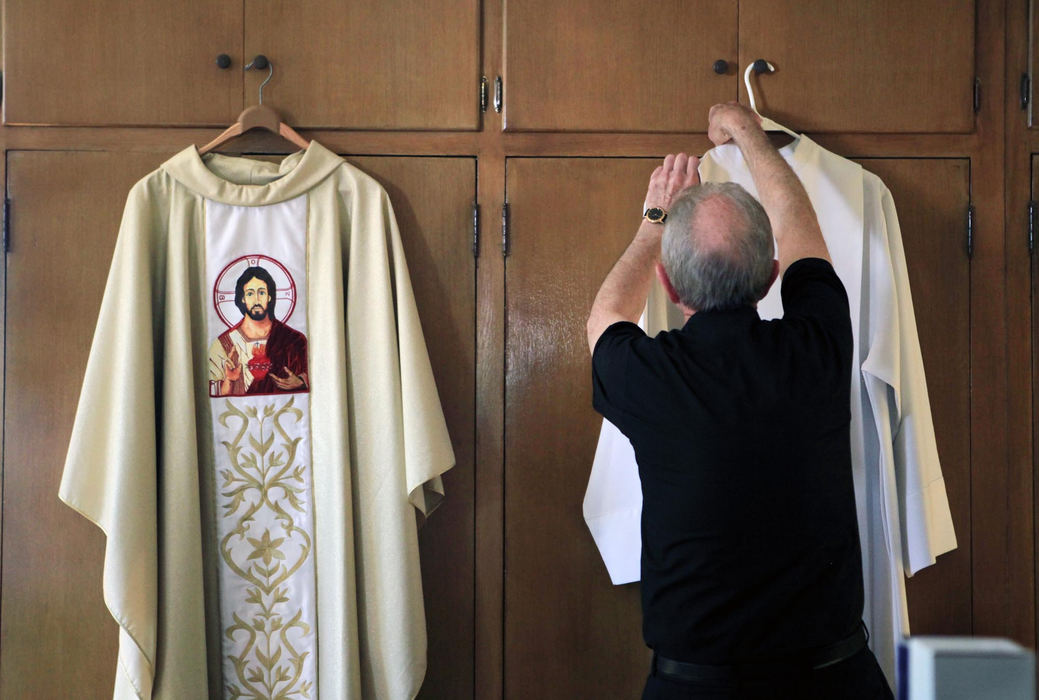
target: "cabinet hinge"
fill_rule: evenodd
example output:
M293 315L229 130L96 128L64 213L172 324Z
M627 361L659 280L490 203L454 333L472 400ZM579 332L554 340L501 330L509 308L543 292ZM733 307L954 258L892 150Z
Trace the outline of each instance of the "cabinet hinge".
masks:
M974 81L973 96L973 110L975 114L980 113L981 103L981 79L976 77Z
M1034 251L1035 236L1036 218L1037 202L1033 200L1029 202L1028 207L1027 238L1027 246L1030 257Z
M1031 80L1028 73L1023 73L1021 77L1020 86L1020 102L1022 111L1028 108L1030 102L1031 84Z
M10 250L10 199L5 197L3 207L3 250L6 255Z
M509 228L509 205L507 202L502 205L502 251L503 257L507 257L510 251Z
M497 76L495 79L494 106L496 112L501 114L503 106L503 84L501 76Z
M975 222L975 208L973 204L969 204L967 211L967 228L966 251L968 259L972 259L974 248Z
M474 200L472 204L472 219L473 223L472 236L472 249L473 257L478 259L479 253L479 208L478 203Z
M479 91L479 100L480 112L484 113L487 111L488 101L488 80L486 76L481 76Z

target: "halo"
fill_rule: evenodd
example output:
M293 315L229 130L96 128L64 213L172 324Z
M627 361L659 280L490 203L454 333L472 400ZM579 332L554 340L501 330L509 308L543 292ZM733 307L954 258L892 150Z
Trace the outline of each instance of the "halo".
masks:
M258 266L266 269L273 279L276 286L275 298L278 304L280 321L287 322L291 317L296 307L297 293L296 285L292 276L284 265L272 257L260 254L240 256L228 264L216 278L213 291L213 305L220 319L229 328L238 325L241 313L235 303L235 285L239 276L248 268Z

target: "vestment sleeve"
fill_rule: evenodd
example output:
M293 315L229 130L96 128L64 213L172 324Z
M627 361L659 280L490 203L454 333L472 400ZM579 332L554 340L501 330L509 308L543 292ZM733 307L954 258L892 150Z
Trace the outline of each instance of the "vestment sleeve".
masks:
M863 363L862 371L883 381L889 388L887 397L871 396L872 401L888 399L891 426L890 437L895 481L898 486L898 503L903 563L906 572L910 575L934 563L937 556L957 547L943 476L940 465L902 239L894 202L889 191L884 187L878 214L882 245L874 245L870 261L875 307L871 309L869 354Z
M406 481L409 500L424 516L428 516L442 500L444 491L441 475L455 465L455 459L425 342L398 227L388 195L382 191L383 216L389 239L393 278L402 397Z
M120 626L115 698L151 698L154 675L157 631L157 463L153 300L149 286L151 257L149 234L152 218L142 182L131 191L127 201L91 349L60 488L59 498L100 527L107 536L104 562L103 589L105 604Z

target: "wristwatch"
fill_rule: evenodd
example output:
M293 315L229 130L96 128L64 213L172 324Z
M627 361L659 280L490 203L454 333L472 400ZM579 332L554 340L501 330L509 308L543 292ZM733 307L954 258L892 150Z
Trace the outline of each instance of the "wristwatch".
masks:
M651 207L646 209L644 213L643 218L651 223L659 224L663 224L666 220L668 214L666 210L658 207Z

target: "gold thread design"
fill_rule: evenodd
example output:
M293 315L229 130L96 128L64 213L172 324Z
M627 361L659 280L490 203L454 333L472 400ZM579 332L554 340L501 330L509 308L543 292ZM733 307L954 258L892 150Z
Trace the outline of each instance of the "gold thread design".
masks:
M303 608L291 601L286 584L307 561L312 551L312 537L299 523L307 524L305 465L297 462L297 452L302 438L290 436L282 421L298 424L305 418L302 411L294 407L294 395L278 407L278 398L260 408L251 404L240 408L227 399L218 422L230 431L235 420L239 423L233 440L223 442L231 468L221 469L222 518L235 522L220 543L221 558L228 569L248 584L245 598L232 614L234 623L223 631L228 644L245 642L238 654L224 650L235 671L235 680L225 679L226 697L236 700L289 700L312 697L313 683L302 678L309 650L297 651L297 645L313 635L311 628L303 619ZM258 537L250 525L265 513L275 527L266 527Z

